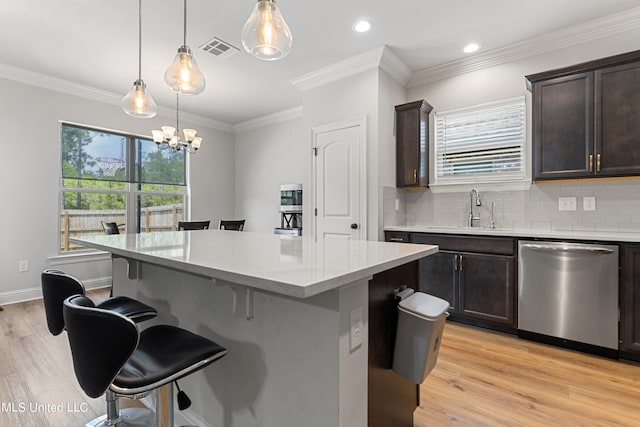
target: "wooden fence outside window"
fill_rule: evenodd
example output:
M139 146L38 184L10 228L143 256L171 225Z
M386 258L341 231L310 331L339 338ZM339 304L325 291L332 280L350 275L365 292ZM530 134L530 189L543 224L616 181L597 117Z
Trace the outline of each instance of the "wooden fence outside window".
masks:
M120 225L120 233L126 233L125 210L63 210L61 214L61 240L61 248L63 252L85 249L81 246L68 242L70 237L74 237L105 234L100 221L115 222ZM141 232L166 231L176 230L178 222L183 218L183 205L173 205L141 208L140 226Z

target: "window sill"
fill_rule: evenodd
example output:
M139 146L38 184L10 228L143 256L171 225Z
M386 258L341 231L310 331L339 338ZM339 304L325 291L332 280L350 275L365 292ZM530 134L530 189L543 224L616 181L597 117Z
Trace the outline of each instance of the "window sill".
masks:
M88 262L94 262L110 260L111 258L110 253L102 251L84 251L80 253L67 254L59 255L48 258L49 265L53 266L64 265Z
M436 184L429 184L430 190L434 193L445 193L468 192L471 188L475 188L479 191L516 191L529 190L532 184L531 180L524 180L520 181L516 181L502 182L498 181L494 182L484 182L480 183L478 182L458 183Z

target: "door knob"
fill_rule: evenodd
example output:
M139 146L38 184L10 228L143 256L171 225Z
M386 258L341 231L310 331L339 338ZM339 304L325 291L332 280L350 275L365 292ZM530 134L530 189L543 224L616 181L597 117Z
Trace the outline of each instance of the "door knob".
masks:
M354 223L353 222L350 226L350 228L355 230L356 229L358 228L358 224Z

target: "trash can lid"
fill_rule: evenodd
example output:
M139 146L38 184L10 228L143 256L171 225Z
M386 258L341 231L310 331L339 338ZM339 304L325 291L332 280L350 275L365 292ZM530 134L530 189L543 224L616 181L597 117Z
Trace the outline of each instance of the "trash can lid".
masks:
M437 297L420 292L417 292L401 301L400 301L399 306L406 311L425 317L435 319L439 317L449 309L450 305L447 301Z

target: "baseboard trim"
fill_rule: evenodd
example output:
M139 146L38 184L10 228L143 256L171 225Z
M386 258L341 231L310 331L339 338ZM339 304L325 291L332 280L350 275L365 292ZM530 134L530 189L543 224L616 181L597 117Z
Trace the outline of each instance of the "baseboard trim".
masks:
M12 291L8 291L0 293L0 305L7 305L29 301L33 300L42 299L42 292L41 287L30 288ZM97 289L111 286L112 281L111 276L85 280L83 282L86 289Z

